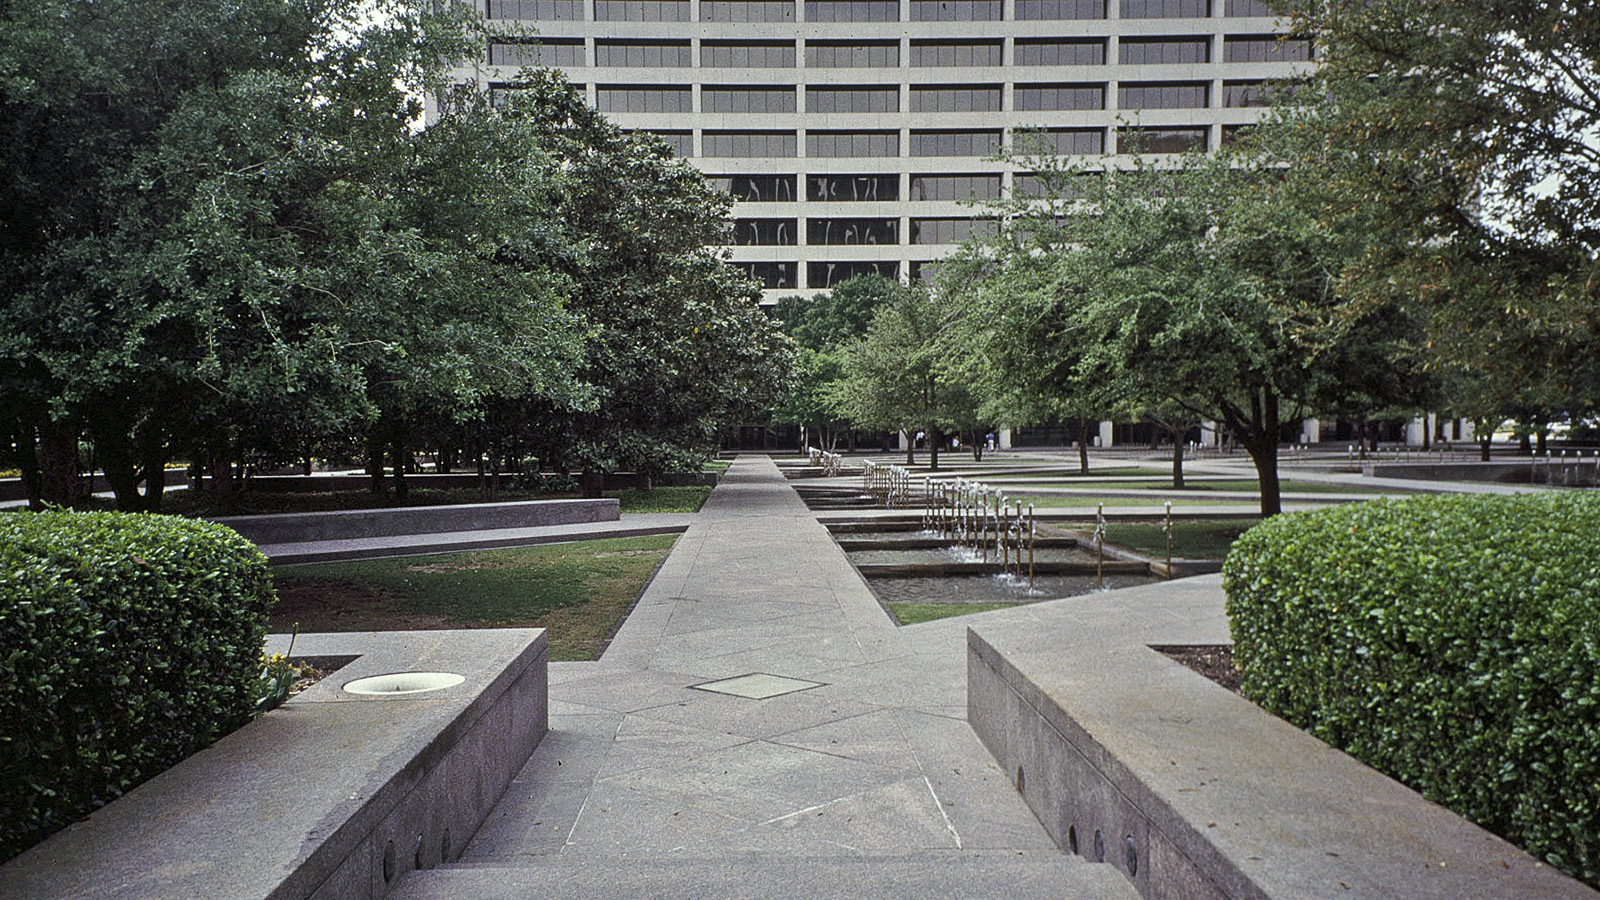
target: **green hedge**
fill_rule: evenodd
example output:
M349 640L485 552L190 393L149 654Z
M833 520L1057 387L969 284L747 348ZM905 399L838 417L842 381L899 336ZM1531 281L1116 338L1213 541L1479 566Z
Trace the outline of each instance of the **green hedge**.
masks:
M1235 542L1224 566L1224 585L1245 694L1266 708L1577 877L1600 884L1600 495L1435 497L1367 503L1270 519Z
M259 680L266 613L275 597L265 559L252 544L222 526L164 516L107 513L21 512L0 516L0 819L0 859L7 858L221 736L250 717Z

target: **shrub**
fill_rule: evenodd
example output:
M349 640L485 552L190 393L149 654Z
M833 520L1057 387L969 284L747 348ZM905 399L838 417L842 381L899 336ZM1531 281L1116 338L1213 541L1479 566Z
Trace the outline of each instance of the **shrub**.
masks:
M1433 497L1359 504L1271 519L1236 541L1224 565L1224 586L1245 693L1262 706L1578 877L1600 883L1600 495L1549 494L1517 497Z
M256 703L266 613L274 597L266 561L253 545L225 527L173 517L108 513L47 512L0 515L0 722L0 860L9 857L207 744L248 718Z

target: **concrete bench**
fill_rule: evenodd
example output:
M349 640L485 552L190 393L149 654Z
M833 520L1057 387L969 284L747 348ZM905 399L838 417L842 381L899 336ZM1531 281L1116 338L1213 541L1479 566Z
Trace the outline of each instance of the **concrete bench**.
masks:
M224 517L212 520L229 527L257 544L288 544L368 538L620 521L619 501L614 498L602 498L386 508L362 510Z

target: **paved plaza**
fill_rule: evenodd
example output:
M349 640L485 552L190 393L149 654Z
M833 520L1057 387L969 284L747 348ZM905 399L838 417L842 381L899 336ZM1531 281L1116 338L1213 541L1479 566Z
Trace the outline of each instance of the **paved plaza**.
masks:
M1138 896L1119 872L1058 851L966 723L965 620L954 619L901 629L894 625L841 551L767 456L738 458L681 539L600 661L550 665L550 733L455 866L411 873L392 896L402 899L514 897L879 897L1132 898Z

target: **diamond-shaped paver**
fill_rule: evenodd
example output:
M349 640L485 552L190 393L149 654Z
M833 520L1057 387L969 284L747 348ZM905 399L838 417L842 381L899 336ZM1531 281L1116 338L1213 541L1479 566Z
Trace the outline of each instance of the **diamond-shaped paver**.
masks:
M766 699L822 686L822 683L762 673L752 673L691 686L696 689L755 699Z

